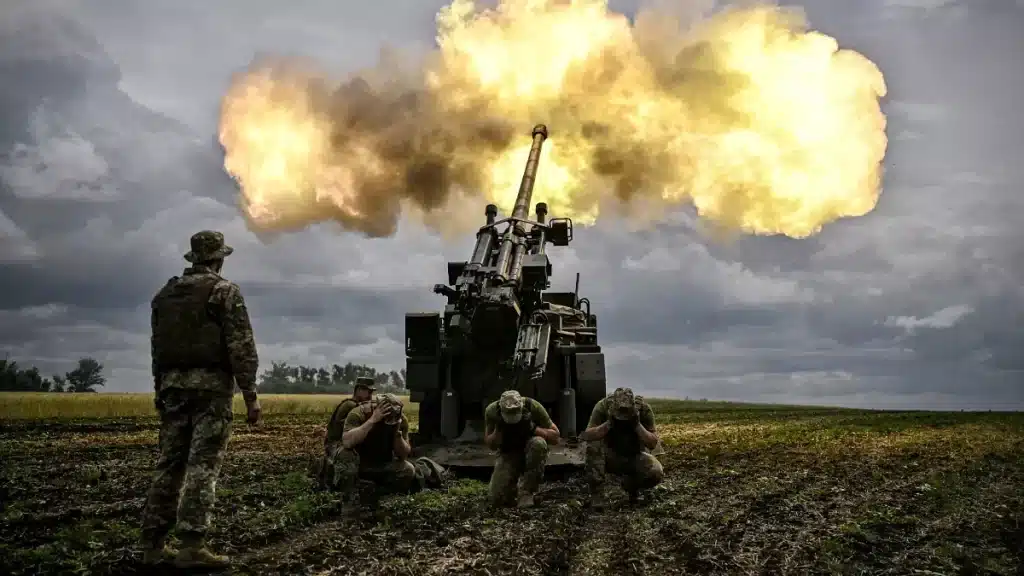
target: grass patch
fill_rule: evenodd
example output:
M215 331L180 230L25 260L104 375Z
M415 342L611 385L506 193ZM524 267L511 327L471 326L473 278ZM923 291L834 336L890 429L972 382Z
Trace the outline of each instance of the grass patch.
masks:
M52 420L75 419L97 419L143 417L155 417L154 399L151 393L106 393L84 394L17 392L0 392L0 419L39 419ZM283 394L269 394L259 396L264 415L330 414L338 403L347 397L346 395ZM233 409L236 414L245 414L244 402L239 394L234 396ZM403 397L407 414L415 414L417 405L408 403L408 397Z

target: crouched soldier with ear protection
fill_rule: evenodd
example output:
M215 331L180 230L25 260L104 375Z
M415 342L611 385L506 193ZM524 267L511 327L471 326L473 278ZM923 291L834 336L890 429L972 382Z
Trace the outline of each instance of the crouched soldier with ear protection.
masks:
M543 405L531 398L522 397L515 389L505 392L485 409L485 444L499 452L490 481L489 490L492 505L503 506L515 503L520 507L530 507L534 505L534 497L542 480L550 445L558 443L560 434ZM516 485L521 481L521 492Z
M346 418L342 438L342 449L334 454L333 488L342 492L346 505L358 504L358 480L367 480L374 484L378 493L414 493L426 487L438 486L443 483L445 474L443 468L424 457L410 462L411 446L409 440L408 422L403 413L403 403L396 395L388 393L361 404L351 410Z
M368 377L357 377L352 397L344 399L336 407L328 423L325 437L324 452L317 465L316 478L320 488L336 490L339 479L335 465L335 461L344 449L342 441L346 419L350 412L364 402L372 400L376 388L375 379Z
M654 415L650 406L642 397L636 396L630 388L619 388L595 405L587 428L578 438L587 442L586 457L586 477L590 486L593 506L601 507L605 504L603 488L608 474L619 476L632 504L638 501L639 491L655 487L664 479L664 472L661 464L651 452L657 447L659 440L656 431Z

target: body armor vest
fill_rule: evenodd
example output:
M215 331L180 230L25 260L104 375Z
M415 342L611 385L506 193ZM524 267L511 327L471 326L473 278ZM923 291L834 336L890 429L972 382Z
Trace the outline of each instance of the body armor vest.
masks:
M170 280L154 299L152 304L156 317L155 335L158 345L154 351L157 368L160 373L176 370L182 371L200 369L230 372L220 319L210 309L209 300L215 286L222 279L213 275L199 277L196 282L185 282L177 277Z
M499 418L497 426L501 429L501 442L498 450L503 453L521 453L525 451L526 445L530 438L534 435L533 431L535 426L530 408L529 400L527 400L522 407L522 418L516 423L510 424Z
M617 454L624 456L633 456L639 454L645 449L635 429L637 419L625 421L619 420L614 421L611 428L605 438L606 445ZM613 419L613 416L609 415L609 419Z
M401 424L389 425L382 421L375 424L362 442L354 448L359 455L362 464L371 466L387 464L393 459L394 454L393 445L396 429ZM377 402L368 402L363 405L362 411L368 418L377 406Z

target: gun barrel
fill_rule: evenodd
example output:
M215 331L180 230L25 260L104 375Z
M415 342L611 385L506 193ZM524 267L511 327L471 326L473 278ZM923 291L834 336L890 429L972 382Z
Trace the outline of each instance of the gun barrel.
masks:
M533 143L531 147L518 194L511 216L513 221L501 242L497 259L495 263L499 276L503 281L514 280L519 276L518 267L521 263L525 232L523 226L516 220L526 220L529 215L529 209L542 146L548 135L546 126L538 123L533 130Z
M517 219L528 219L529 211L542 145L549 135L546 126L541 123L534 127L532 132L533 140L519 190L511 217Z

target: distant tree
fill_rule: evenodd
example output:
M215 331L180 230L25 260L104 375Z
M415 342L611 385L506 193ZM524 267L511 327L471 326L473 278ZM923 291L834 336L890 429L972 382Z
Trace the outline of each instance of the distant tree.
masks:
M372 367L349 362L343 365L333 363L330 367L292 366L283 362L279 363L275 362L260 375L260 391L264 393L285 394L347 394L352 392L356 378L363 376L368 376L374 379L380 392L404 393L404 369L400 372L381 372Z
M67 391L66 386L67 380L65 376L55 374L52 379L52 382L50 390L53 392L63 392Z
M65 375L67 382L67 391L79 393L90 392L97 392L96 388L104 386L106 382L105 378L102 373L104 367L98 361L90 357L79 358L77 367Z
M42 377L37 367L33 367L26 370L22 370L18 377L19 379L19 387L21 390L35 392L45 392L50 390L51 384L50 380Z
M321 367L317 370L316 377L316 384L317 388L321 388L325 389L330 388L332 384L331 377L331 373L326 369Z
M64 377L56 375L51 379L43 377L37 367L21 368L16 361L5 358L0 361L0 391L38 392L63 391Z
M397 371L391 371L389 375L390 377L391 384L397 388L403 389L405 388L404 369L402 369L401 373Z
M11 361L6 358L0 361L0 391L16 391L18 383L18 375L20 371L16 361Z

